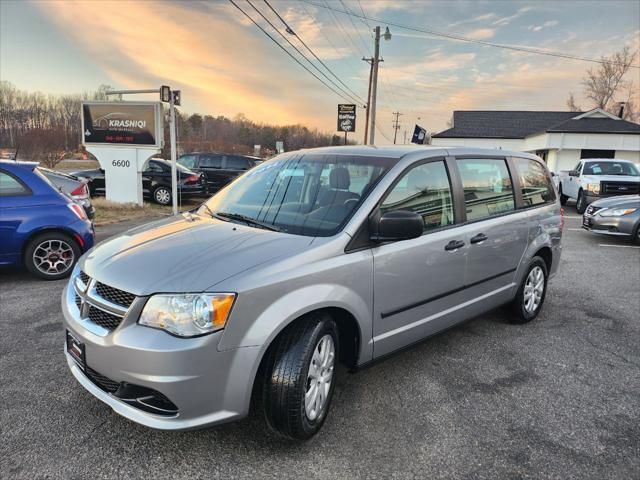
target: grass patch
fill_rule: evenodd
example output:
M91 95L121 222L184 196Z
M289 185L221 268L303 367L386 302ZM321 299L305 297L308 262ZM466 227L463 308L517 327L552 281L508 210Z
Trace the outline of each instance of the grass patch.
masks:
M170 216L172 213L172 206L162 206L154 203L146 202L142 206L132 203L118 203L109 201L102 197L94 198L90 199L96 211L94 221L96 226L106 225L123 221L138 219L146 219L151 220L165 216ZM180 211L186 211L200 204L203 200L191 200L187 201L183 201L182 205L179 207Z
M96 169L99 168L99 164L97 161L89 160L63 160L53 168L57 170L76 171Z

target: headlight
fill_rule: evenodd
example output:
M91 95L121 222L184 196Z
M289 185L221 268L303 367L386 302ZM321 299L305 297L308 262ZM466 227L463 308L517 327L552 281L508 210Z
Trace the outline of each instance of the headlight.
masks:
M588 183L587 186L587 190L593 193L598 194L600 193L600 183Z
M153 295L147 302L137 323L150 327L161 329L178 336L185 337L197 336L211 333L224 328L234 302L236 295L232 293L209 294Z
M621 208L617 208L619 209L604 209L598 213L600 216L605 217L616 217L630 214L636 211L638 209L634 208L627 209Z

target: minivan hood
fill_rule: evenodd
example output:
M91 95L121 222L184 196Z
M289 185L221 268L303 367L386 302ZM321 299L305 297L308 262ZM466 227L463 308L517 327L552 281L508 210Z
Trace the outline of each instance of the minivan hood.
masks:
M281 256L299 253L310 245L314 238L269 231L196 215L183 215L158 221L130 230L101 243L86 254L80 261L80 268L90 276L103 283L139 296L165 292L202 292L236 274Z

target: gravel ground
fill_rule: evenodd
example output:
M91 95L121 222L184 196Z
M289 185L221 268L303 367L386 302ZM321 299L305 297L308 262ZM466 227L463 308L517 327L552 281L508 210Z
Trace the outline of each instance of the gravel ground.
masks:
M560 271L552 283L539 319L525 326L510 325L501 311L493 311L358 373L340 372L332 409L321 433L304 445L283 441L266 430L259 415L214 429L182 433L156 432L121 418L79 386L68 370L62 353L63 337L59 301L64 282L41 282L13 269L0 271L1 478L403 478L490 478L626 479L640 477L640 250L621 240L598 237L579 230L580 220L569 206ZM132 225L120 224L98 229L99 241Z

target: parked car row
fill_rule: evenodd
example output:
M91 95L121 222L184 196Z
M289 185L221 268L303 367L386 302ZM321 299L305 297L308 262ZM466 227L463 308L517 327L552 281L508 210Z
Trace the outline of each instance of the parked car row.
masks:
M168 205L172 203L171 162L158 158L151 158L143 168L142 179L143 196L161 205ZM177 163L178 193L180 197L206 196L209 191L204 174L194 172ZM75 176L87 179L91 196L104 196L106 191L105 180L105 171L100 168L75 172Z

